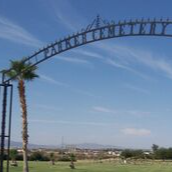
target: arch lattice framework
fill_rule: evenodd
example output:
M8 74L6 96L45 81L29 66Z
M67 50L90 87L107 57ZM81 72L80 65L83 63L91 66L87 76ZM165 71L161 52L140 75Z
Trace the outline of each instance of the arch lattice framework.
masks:
M34 53L30 56L26 58L25 62L31 62L32 66L38 65L40 63L54 56L74 48L90 43L107 39L122 37L127 36L159 36L172 37L172 20L166 19L147 19L124 21L120 21L116 23L115 21L107 21L100 18L100 16L96 16L98 17L90 24L87 27L76 33L63 38L41 49ZM12 78L5 78L5 74L4 72L2 79L2 83L6 83L10 81ZM11 70L13 69L8 69Z

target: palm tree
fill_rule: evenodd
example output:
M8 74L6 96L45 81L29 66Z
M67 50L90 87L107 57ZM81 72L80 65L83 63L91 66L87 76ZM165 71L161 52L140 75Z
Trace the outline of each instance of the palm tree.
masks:
M29 172L28 161L28 130L27 111L26 97L25 90L25 81L31 81L37 77L39 76L35 73L35 72L37 68L36 66L31 67L31 63L25 63L26 58L23 58L23 59L19 61L15 61L11 60L10 67L12 70L8 71L9 70L4 70L1 72L5 72L5 75L13 80L18 82L18 88L20 104L21 108L22 118L22 134L23 152L23 172Z

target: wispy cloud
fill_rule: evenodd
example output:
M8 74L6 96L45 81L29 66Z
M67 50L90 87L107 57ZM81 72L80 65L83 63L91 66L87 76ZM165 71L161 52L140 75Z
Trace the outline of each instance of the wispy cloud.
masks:
M54 79L48 76L42 74L38 75L40 76L40 80L41 79L44 81L54 85L63 87L72 91L76 93L77 93L87 96L94 98L98 98L98 96L96 96L88 91L76 88L74 88L70 85L66 83L58 81L57 81Z
M108 58L104 60L105 63L110 65L116 68L120 68L131 72L141 77L142 78L150 80L150 77L134 69L128 65L124 64L120 62L116 62L116 60L114 59Z
M93 106L93 111L105 113L108 113L117 114L117 111L107 108L99 106L95 106L94 108Z
M13 22L8 19L1 16L0 17L0 38L1 38L17 43L23 44L29 46L39 48L37 47L41 47L45 44L43 42L39 40L25 29L22 27Z
M90 122L78 122L70 121L56 120L44 120L34 119L30 119L29 122L39 123L52 124L56 124L71 125L81 125L96 126L106 126L106 128L108 124L104 123Z
M151 93L147 90L143 88L139 87L129 84L125 84L124 87L126 87L128 89L138 92L146 94L147 94Z
M55 57L56 59L67 62L71 63L80 64L90 65L91 63L87 60L74 57L70 57L60 56L59 57Z
M89 57L99 59L103 59L104 58L100 53L89 51L91 50L85 49L87 50L83 49L85 50L81 49L76 49L72 50L72 51L79 54L83 56L83 55Z
M78 50L79 54L87 55L91 57L96 57L104 60L101 61L112 66L118 68L125 70L127 70L145 79L151 80L152 78L143 71L141 73L140 69L136 68L136 65L142 65L148 68L157 72L161 75L163 75L171 79L172 79L172 64L168 59L167 61L168 58L155 54L147 50L147 51L137 47L137 50L134 46L134 48L128 46L115 44L116 45L112 44L106 42L106 43L91 44L96 48L97 48L98 52L103 52L106 54L106 58L105 58L99 54L101 53L90 53L86 51ZM69 29L76 32L76 28L81 28L81 24L77 21L82 21L82 24L87 23L85 19L81 15L77 13L76 9L72 7L72 4L68 1L63 2L65 3L61 3L61 7L56 5L55 9L57 8L58 10L54 10L56 14L56 16L62 24L63 24ZM68 9L69 13L66 13L66 9Z
M41 78L42 80L55 85L60 86L67 87L67 88L71 87L67 84L62 82L57 81L50 77L42 74L38 75L40 76L40 80Z
M79 89L73 89L74 91L80 94L88 96L94 98L100 98L100 96L97 96L92 93L91 93L88 91L83 90Z
M73 4L69 2L71 1L58 0L58 3L54 2L52 2L52 8L54 12L56 19L57 17L57 22L61 23L62 24L68 29L75 32L78 30L76 29L82 29L80 28L84 25L82 25L86 19L83 18L72 5Z
M151 131L147 129L142 128L144 129L130 128L124 128L126 129L122 129L121 132L126 135L141 136L147 136L151 135Z
M161 72L166 76L172 79L172 65L168 57L163 56L155 54L149 51L141 50L135 50L132 48L127 47L123 47L123 51L124 50L132 55L131 56L130 58L138 63L142 64L151 69L156 71Z
M123 45L119 45L107 44L102 43L97 45L97 47L101 48L103 50L108 52L109 53L109 57L105 62L115 67L121 68L135 73L136 74L141 76L141 77L149 79L150 77L142 73L137 69L134 67L137 63L137 65L142 65L150 69L160 73L160 75L163 75L171 79L172 79L172 64L168 57L162 56L154 53L147 50L143 50L138 48L137 49L127 46Z
M50 105L36 104L35 107L41 109L51 111L61 111L61 108L55 107Z
M92 108L92 111L95 112L108 114L123 115L128 115L139 116L137 117L149 115L152 113L147 111L133 110L120 110L112 109L100 106L96 106Z
M111 65L122 69L127 70L136 74L145 79L148 79L149 77L135 70L131 67L126 65L125 63L121 63L122 59L120 59L120 63L119 63L113 59L110 59L109 57L111 53L111 56L115 56L117 54L118 56L122 56L121 55L119 52L120 51L116 51L111 47L113 46L106 45L103 43L99 44L92 44L98 51L96 52L102 52L102 51L106 52L106 57L102 56L100 53L92 52L89 50L79 50L81 49L71 50L82 55L96 58L101 59L103 63ZM65 25L66 28L72 31L76 31L77 28L81 29L81 26L78 21L83 21L81 22L86 23L86 20L80 15L77 12L72 6L72 4L67 1L61 4L63 6L56 6L55 4L54 9L58 8L57 9L59 10L54 10L57 18L58 18L58 22L60 21L61 23ZM67 14L65 11L67 8L69 12ZM125 55L128 55L127 52ZM80 16L79 18L77 17ZM113 53L115 52L116 54ZM121 54L123 55L125 54Z

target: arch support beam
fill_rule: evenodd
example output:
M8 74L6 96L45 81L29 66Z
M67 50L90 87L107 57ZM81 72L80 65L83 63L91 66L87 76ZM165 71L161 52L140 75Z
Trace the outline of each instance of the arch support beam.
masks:
M2 92L2 110L1 127L0 144L1 149L0 152L0 172L4 172L5 168L7 172L9 171L9 160L10 148L11 130L11 125L12 111L12 107L13 89L13 85L9 84L2 84L0 85ZM4 162L5 156L7 161L6 167L4 167ZM7 119L8 121L8 125L6 128ZM7 112L8 114L8 120L7 117ZM10 93L8 97L8 92ZM8 100L9 98L9 102ZM7 127L7 131L6 129Z

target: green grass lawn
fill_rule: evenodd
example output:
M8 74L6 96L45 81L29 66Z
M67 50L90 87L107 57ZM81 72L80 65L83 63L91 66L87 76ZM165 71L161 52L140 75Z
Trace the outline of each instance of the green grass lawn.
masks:
M77 162L76 165L76 169L73 170L69 168L69 163L63 163L59 162L57 163L53 166L48 162L30 162L29 167L30 165L30 172L74 172L171 172L172 170L172 163L165 162L163 163L135 165L122 165L113 163L105 162L101 163L89 162ZM22 165L20 162L18 167L10 167L10 172L22 172Z

